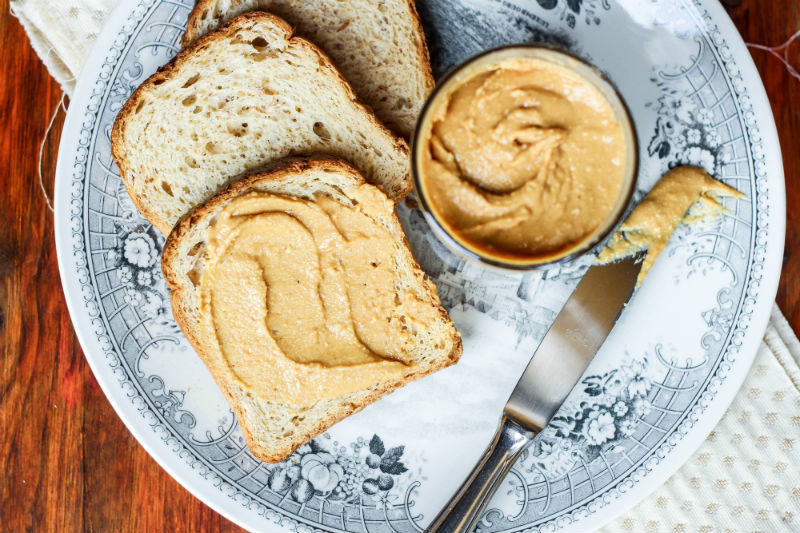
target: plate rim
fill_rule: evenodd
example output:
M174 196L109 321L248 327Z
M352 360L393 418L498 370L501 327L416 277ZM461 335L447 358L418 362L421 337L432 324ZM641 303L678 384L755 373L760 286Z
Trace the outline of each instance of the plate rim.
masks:
M786 186L781 149L775 122L764 85L740 34L725 10L717 1L683 0L698 15L703 17L703 9L710 17L709 34L714 26L725 26L721 30L734 58L750 81L756 79L759 83L747 83L747 90L754 106L769 109L767 116L760 116L758 126L764 144L775 148L765 153L775 155L775 165L768 168L770 174L780 173L782 187L771 187L779 182L771 177L769 199L770 218L769 223L768 253L764 261L764 271L748 330L760 332L745 336L738 357L751 352L748 365L739 365L727 377L724 392L719 392L702 417L709 427L680 440L668 455L681 458L675 468L660 468L638 481L637 486L644 487L635 497L625 496L625 505L614 505L618 498L592 513L596 525L601 525L634 507L680 468L718 423L739 391L749 371L768 323L779 281L785 236L785 222ZM61 135L56 171L54 227L58 265L66 302L75 333L95 378L117 414L128 430L153 459L173 478L192 494L214 510L245 529L262 526L270 519L263 515L258 523L250 523L252 509L242 512L244 508L231 498L219 498L219 488L212 487L208 480L168 451L168 446L154 429L145 427L138 409L126 397L112 373L99 365L105 358L89 325L85 307L80 307L80 287L76 286L74 257L71 252L70 207L73 200L70 175L75 161L68 161L82 145L78 136ZM86 110L91 108L94 95L92 88L98 80L98 75L109 56L114 42L137 9L144 8L148 12L159 0L142 0L134 4L119 3L106 21L89 54L78 79L62 133L78 132ZM553 519L559 520L575 511L571 510ZM523 527L513 531L527 531L539 526ZM765 299L770 296L770 305L758 303Z

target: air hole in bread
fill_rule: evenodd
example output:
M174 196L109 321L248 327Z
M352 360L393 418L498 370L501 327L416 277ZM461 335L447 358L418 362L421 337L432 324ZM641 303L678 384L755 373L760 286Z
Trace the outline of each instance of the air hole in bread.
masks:
M200 74L195 74L195 75L188 79L182 87L183 88L187 88L191 86L197 82L200 78Z
M234 125L228 125L228 132L232 135L238 138L245 136L247 133L246 125L243 124L242 126Z
M191 282L194 286L198 286L200 284L201 278L201 274L196 268L191 270L187 271L187 276Z
M139 113L145 104L146 103L143 99L142 101L140 101L135 110L135 113Z
M161 187L168 195L173 196L173 193L171 187L167 182L163 181L161 183Z
M194 169L199 168L199 164L197 162L193 157L187 156L186 155L185 160L186 163L189 167Z
M167 80L163 79L158 79L154 81L151 83L155 86L157 86L162 84Z
M229 74L231 71L226 68L222 67L224 68L219 68L218 71L220 74L225 75Z
M263 92L267 95L274 95L278 94L277 91L274 90L267 86L264 86L263 88Z
M259 62L264 61L268 56L269 58L269 54L265 53L255 53L257 54L253 54L250 56L254 61Z
M253 47L260 51L267 47L268 43L265 38L261 37L256 37L252 42Z
M318 137L324 141L330 141L331 137L330 133L322 122L315 122L313 126L313 131Z
M193 111L194 114L198 114L198 113L202 112L202 106L196 106Z
M205 147L207 152L210 154L215 154L219 153L219 150L218 145L212 142L208 142Z
M194 257L201 250L205 243L204 241L200 241L196 243L192 247L187 253L188 256Z

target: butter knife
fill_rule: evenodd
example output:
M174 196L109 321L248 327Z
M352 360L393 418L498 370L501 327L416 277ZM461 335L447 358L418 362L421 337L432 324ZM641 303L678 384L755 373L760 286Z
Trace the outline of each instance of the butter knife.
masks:
M476 466L426 531L430 533L467 533L473 530L487 503L522 452L529 446L537 433L543 429L565 400L607 337L634 290L641 265L631 258L613 264L591 266L556 318L522 375L505 406L498 431Z

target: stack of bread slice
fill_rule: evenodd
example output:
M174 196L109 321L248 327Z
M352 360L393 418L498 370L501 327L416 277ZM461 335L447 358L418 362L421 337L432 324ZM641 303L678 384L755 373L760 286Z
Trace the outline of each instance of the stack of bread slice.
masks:
M412 0L199 0L189 18L186 31L181 42L186 47L234 17L253 10L267 11L284 19L301 35L320 47L332 60L352 86L360 100L372 108L380 121L393 131L407 138L411 135L425 99L434 86L424 34Z
M200 302L199 286L204 274L204 248L217 215L234 199L256 192L314 203L321 197L332 198L349 209L359 209L353 190L374 186L396 203L411 191L408 146L402 135L410 134L417 114L432 85L425 44L414 6L407 0L360 1L354 0L198 0L182 42L187 47L137 89L119 113L112 132L112 152L129 195L142 214L167 236L162 265L171 293L175 317L234 409L252 453L272 463L287 458L295 449L342 419L404 384L457 362L461 352L461 339L440 303L435 288L414 260L391 202L386 213L365 213L392 236L396 250L392 272L397 286L436 313L424 333L416 333L408 352L391 356L409 365L399 378L372 383L363 389L302 406L266 400L246 389L222 364ZM302 38L284 17L302 31Z

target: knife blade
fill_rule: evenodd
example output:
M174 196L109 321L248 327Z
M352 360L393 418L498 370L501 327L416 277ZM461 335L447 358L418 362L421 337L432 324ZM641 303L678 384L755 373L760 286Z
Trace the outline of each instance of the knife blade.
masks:
M534 354L506 403L498 431L479 462L449 502L436 517L426 531L430 533L466 533L472 531L484 508L518 457L531 443L536 434L544 428L568 396L611 331L617 319L633 293L641 266L634 258L627 258L617 263L591 266L561 310Z

